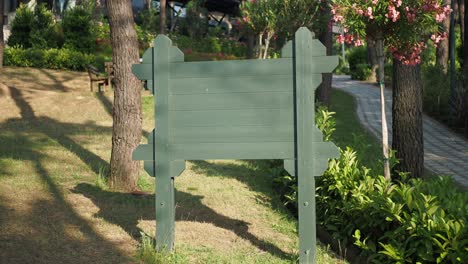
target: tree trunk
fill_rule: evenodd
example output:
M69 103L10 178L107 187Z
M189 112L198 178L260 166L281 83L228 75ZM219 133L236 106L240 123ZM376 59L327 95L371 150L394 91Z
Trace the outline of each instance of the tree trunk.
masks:
M316 94L317 100L323 104L323 105L328 106L330 105L330 96L332 81L332 73L322 73L322 82L318 88L317 89ZM333 41L333 35L331 27L327 27L327 31L326 29L319 37L319 39L326 48L326 55L328 56L332 55Z
M392 146L396 153L396 157L401 161L394 168L396 171L409 172L411 177L423 177L424 160L423 137L422 114L422 86L420 70L420 65L414 66L403 65L399 60L393 59L393 105L392 109L393 117L393 142Z
M262 43L263 39L263 32L261 33L259 33L258 38L258 59L261 59L262 57L262 53L263 41Z
M444 40L440 41L436 49L436 65L438 65L446 75L448 71L449 48L449 38L445 38ZM443 33L444 32L449 32L450 28L450 16L447 16L441 24ZM449 5L451 4L451 0L444 0L444 5Z
M465 134L467 134L468 128L468 108L468 74L468 34L464 34L463 37L464 41L463 42L463 61L462 65L463 83L463 90L465 91L464 102L464 114ZM460 22L467 26L468 22L468 8L464 8L464 20ZM468 0L465 0L464 5L465 7L468 3Z
M252 32L247 35L247 59L253 59L255 56L254 46L255 38Z
M368 56L368 60L370 64L371 68L371 75L368 80L368 81L373 82L378 82L377 76L378 62L376 47L375 40L371 39L373 38L368 37L367 40Z
M166 0L160 0L160 34L165 34L166 30Z
M462 48L464 45L464 39L465 25L464 21L465 13L465 5L464 0L460 0L458 2L459 18L460 30L461 34L461 38Z
M139 55L137 37L135 32L131 5L131 1L121 0L107 0L107 6L111 35L111 41L113 57L115 80L113 119L113 125L110 180L110 184L112 188L128 191L133 191L137 189L137 183L140 167L140 163L132 160L132 152L139 144L141 137L142 118L141 107L141 83L131 72L132 65L139 62Z
M263 55L263 59L267 59L268 57L268 52L271 38L272 38L274 33L272 32L268 32L265 40L265 49Z
M4 67L3 66L3 60L4 46L4 42L3 25L4 7L4 0L0 0L0 68Z
M383 155L384 175L385 179L389 180L391 179L389 161L389 152L388 133L388 129L386 116L385 95L384 90L385 92L384 69L385 59L383 38L382 31L376 36L376 53L378 60L378 81L380 89L381 114L382 146Z

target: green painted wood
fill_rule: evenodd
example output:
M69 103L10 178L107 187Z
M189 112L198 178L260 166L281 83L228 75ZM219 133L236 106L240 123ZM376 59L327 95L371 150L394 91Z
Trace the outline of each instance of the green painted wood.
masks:
M173 154L173 159L184 160L202 160L225 159L289 159L294 158L294 142L259 142L255 143L249 142L247 143L196 143L176 144L172 144L171 151Z
M221 93L262 92L266 94L273 92L288 92L293 93L291 88L293 82L292 69L291 73L287 75L261 76L244 76L222 77L200 78L187 78L171 79L170 95L189 94L214 94Z
M144 54L142 63L133 67L133 71L139 79L148 81L148 86L155 92L155 102L156 132L151 133L146 144L141 145L133 152L133 159L144 160L144 168L151 175L156 176L156 194L157 248L172 250L174 246L174 177L180 174L185 168L185 160L226 159L284 159L284 168L298 179L300 263L313 263L315 255L315 187L314 176L321 175L328 165L328 159L339 155L337 148L331 143L323 141L322 133L314 126L314 91L321 82L321 73L331 72L338 63L337 56L325 56L325 47L317 40L313 39L313 34L305 28L301 28L296 34L294 42L288 42L282 50L282 59L183 63L183 53L171 44L170 40L164 36L158 36L155 41L155 48L148 49Z
M254 126L235 126L201 127L192 127L185 129L173 129L171 135L171 142L178 143L222 143L251 142L283 142L292 141L294 130L292 126L284 126L280 125L268 126L260 126L256 125Z
M294 159L285 159L284 161L284 165L283 165L285 170L292 176L296 176L295 165L296 167L296 160Z
M170 39L162 35L156 37L153 55L154 66L153 79L157 84L155 91L155 122L156 126L155 131L154 146L156 189L156 221L157 225L156 240L156 247L160 250L174 250L174 239L175 217L174 179L170 173L171 153L169 146L169 142L170 114L168 110L169 94L169 80L170 50L172 43Z
M284 58L293 58L293 41L289 40L282 49L281 52L281 57Z
M254 111L251 109L227 110L218 110L212 111L208 110L192 111L169 111L173 116L171 127L174 129L183 129L189 127L200 127L207 126L205 127L226 126L251 126L255 125L262 126L271 126L275 125L280 126L289 126L293 125L292 114L292 109L257 109Z
M193 111L202 110L232 110L261 109L284 108L292 109L293 99L293 95L291 91L290 93L284 92L267 92L269 93L261 92L244 92L240 93L220 94L209 94L173 95L169 97L169 110Z
M180 175L185 169L186 168L185 164L185 160L179 160L177 161L171 161L170 165L170 169L172 177L176 177ZM154 170L155 166L155 162L151 160L152 161L144 161L144 169L151 177L155 177L155 172Z
M284 75L292 66L292 59L286 58L287 59L263 60L239 60L217 61L207 61L195 62L175 63L171 64L171 79L188 78L199 78L222 77L254 76L267 76Z
M201 160L224 159L289 159L294 158L294 142L259 142L213 143L200 143L170 144L170 157L174 160ZM151 148L145 146L138 149L138 157L142 156L144 157L138 160L151 160Z
M299 231L300 263L313 263L315 258L316 249L315 204L315 184L312 172L312 168L314 164L310 164L314 157L311 152L314 146L312 139L312 123L305 120L315 120L314 113L314 88L309 85L314 82L314 77L310 74L312 66L310 58L313 54L312 48L312 37L310 32L305 29L299 29L295 35L295 49L296 107L297 129L297 158L296 171L298 183Z

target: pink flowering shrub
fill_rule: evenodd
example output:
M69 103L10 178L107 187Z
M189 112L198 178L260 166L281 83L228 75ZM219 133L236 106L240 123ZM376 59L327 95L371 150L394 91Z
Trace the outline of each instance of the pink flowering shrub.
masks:
M426 47L426 40L431 39L436 46L439 42L447 37L446 32L440 32L438 24L442 22L452 11L451 7L442 5L442 0L391 0L387 1L379 0L332 0L333 4L332 11L334 22L342 25L345 33L344 36L338 36L337 41L343 43L353 44L359 46L364 44L363 40L368 36L374 38L379 34L383 36L384 43L395 59L399 60L406 65L415 65L421 63L421 53Z

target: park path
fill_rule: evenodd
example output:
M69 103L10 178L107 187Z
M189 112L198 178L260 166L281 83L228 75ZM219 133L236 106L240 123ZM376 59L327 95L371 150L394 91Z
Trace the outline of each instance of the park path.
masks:
M468 188L468 141L452 132L446 127L437 121L424 114L423 119L424 155L426 168L438 174L445 175L451 175L456 182L461 186L466 189ZM381 140L380 92L377 86L357 81L351 80L349 76L335 75L333 78L333 87L346 92L354 96L357 103L357 114L360 121L371 133ZM386 109L389 131L389 137L391 142L391 135L392 119L391 115L392 101L392 92L388 88L385 92L386 102Z

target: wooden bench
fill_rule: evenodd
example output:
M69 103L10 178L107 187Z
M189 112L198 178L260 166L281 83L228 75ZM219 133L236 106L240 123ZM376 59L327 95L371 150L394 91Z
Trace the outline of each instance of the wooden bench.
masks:
M105 91L105 86L108 85L109 79L108 77L101 74L97 68L89 64L87 65L86 65L88 73L90 80L90 89L92 93L94 91L94 87L93 83L97 83L98 87L98 91L101 92L101 88L103 85L104 87L102 90L104 93Z
M112 83L114 75L114 70L113 63L112 61L110 62L106 62L104 63L105 67L105 71L107 75L108 85L110 88L111 90L112 88Z

